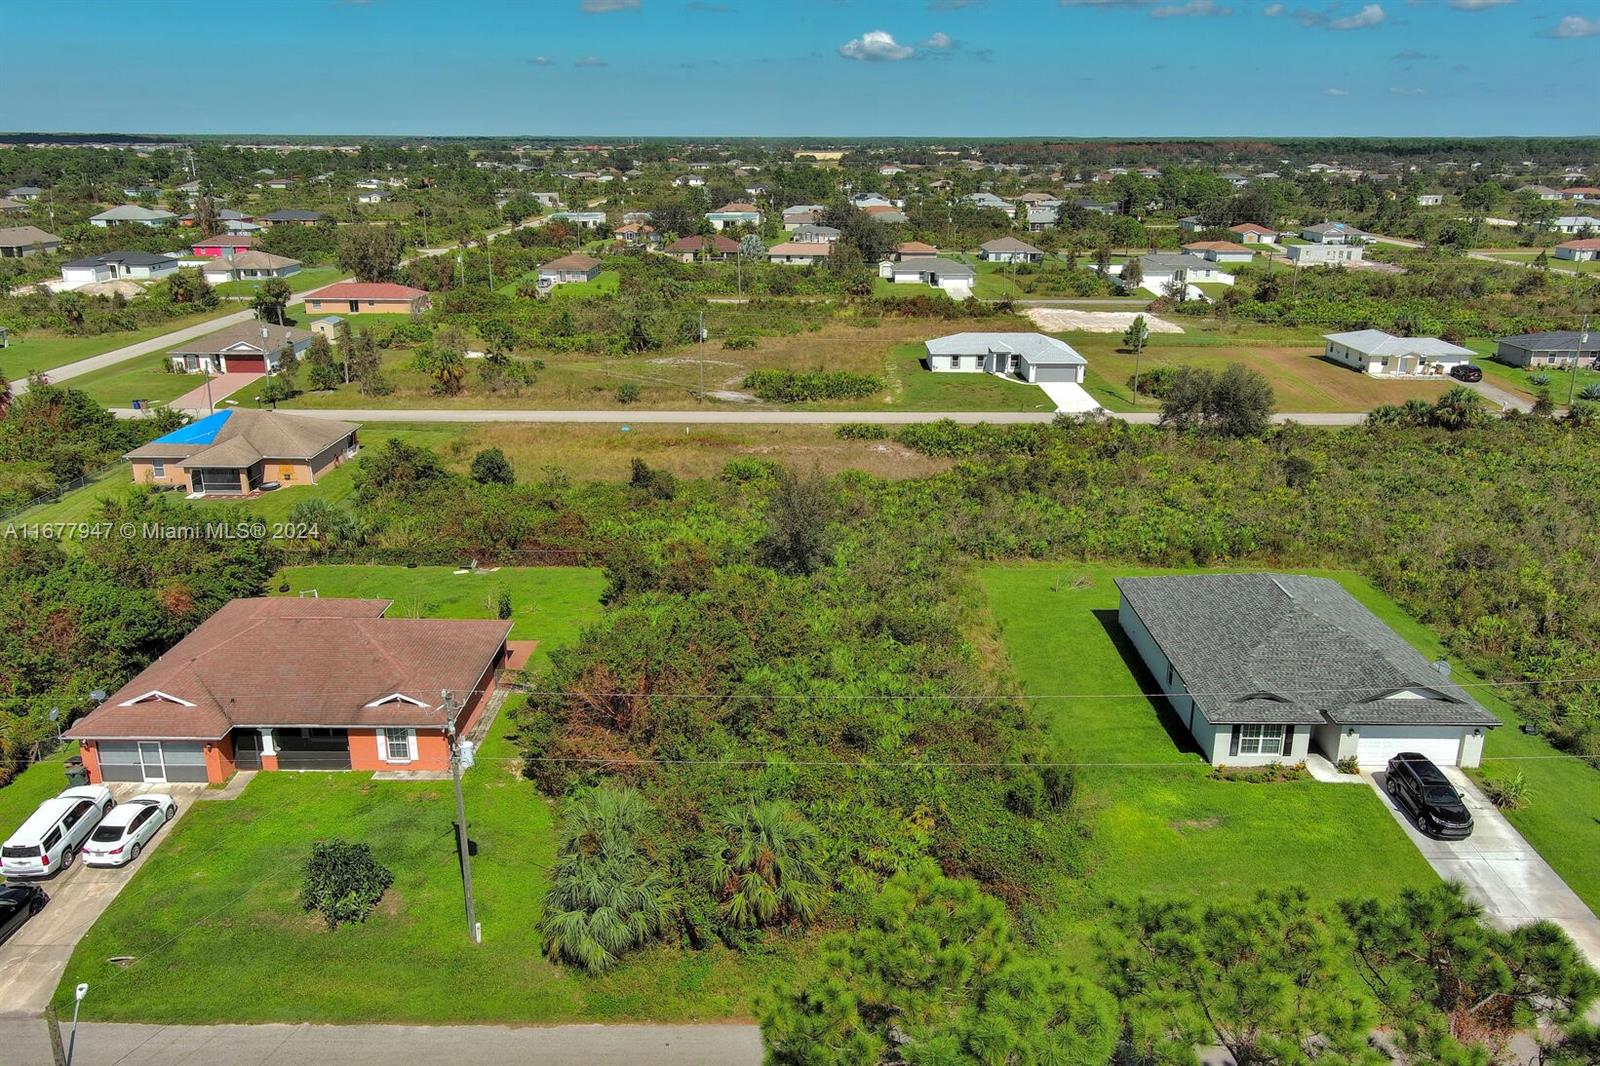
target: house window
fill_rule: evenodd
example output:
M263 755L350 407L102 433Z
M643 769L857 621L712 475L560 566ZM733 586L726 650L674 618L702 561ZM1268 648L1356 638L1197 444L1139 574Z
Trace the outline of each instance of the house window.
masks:
M1246 724L1241 727L1239 750L1239 754L1266 755L1282 755L1284 729L1283 725Z
M163 461L154 461L151 466L151 473L154 478L163 478L166 476L165 465Z
M388 762L407 762L411 760L408 730L403 729L385 729L385 755Z

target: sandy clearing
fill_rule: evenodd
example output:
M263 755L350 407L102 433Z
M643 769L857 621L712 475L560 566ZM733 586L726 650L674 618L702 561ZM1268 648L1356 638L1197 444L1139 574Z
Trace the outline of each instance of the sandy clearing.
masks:
M1023 313L1039 327L1048 332L1077 332L1120 333L1125 331L1140 312L1098 311L1035 307L1026 309ZM1183 333L1182 327L1154 315L1144 314L1145 322L1150 333Z

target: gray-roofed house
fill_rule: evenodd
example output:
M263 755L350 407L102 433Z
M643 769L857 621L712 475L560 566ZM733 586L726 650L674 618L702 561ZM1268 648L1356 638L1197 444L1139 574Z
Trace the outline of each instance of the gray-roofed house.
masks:
M240 252L228 258L218 257L207 262L201 270L208 283L217 284L233 281L288 277L300 271L303 265L299 260L253 249Z
M1509 365L1523 367L1558 366L1569 367L1574 363L1592 363L1600 358L1600 330L1580 334L1576 331L1547 331L1496 338L1495 361Z
M169 353L176 369L187 372L228 373L269 372L276 369L280 354L286 344L291 345L296 355L303 355L309 347L313 334L307 330L252 321L245 321L178 346Z
M791 241L802 243L820 243L833 244L841 237L841 231L837 228L817 223L809 223L791 227Z
M0 258L18 258L39 252L51 252L60 248L62 241L60 237L33 226L0 227Z
M1009 263L1041 263L1045 256L1043 251L1013 237L1003 237L983 243L979 247L979 257L987 261Z
M1217 263L1198 255L1183 253L1148 253L1138 258L1141 275L1139 285L1155 295L1165 295L1167 288L1175 282L1187 286L1198 282L1228 284L1234 284L1234 276L1226 271Z
M285 224L312 225L323 219L325 215L315 211L295 209L283 209L261 215L258 220L263 226L269 227L274 225Z
M1299 231L1302 239L1315 244L1346 244L1363 242L1371 237L1368 233L1342 222L1326 221L1318 224L1305 226Z
M22 202L30 202L38 199L44 192L43 188L31 186L19 186L8 189L5 194L8 198Z
M963 332L931 339L925 342L928 370L938 372L966 372L1014 375L1028 382L1082 382L1087 361L1069 345L1058 339L1034 332Z
M602 260L582 253L571 253L545 263L538 268L536 286L541 290L547 290L558 285L591 281L598 277L603 268Z
M180 262L177 258L141 251L120 250L68 261L61 266L61 277L64 284L73 288L88 284L124 279L155 280L169 276L179 270Z
M1502 723L1449 678L1447 663L1431 663L1334 580L1300 575L1257 573L1117 578L1121 599L1118 623L1173 712L1213 766L1302 762L1314 750L1333 763L1353 755L1362 766L1380 766L1399 751L1418 751L1440 765L1478 766L1486 733Z
M207 495L247 495L270 485L314 484L319 476L356 454L358 424L328 419L235 407L213 413L127 453L134 482L183 489L188 493Z
M969 292L976 278L976 271L969 265L940 257L932 256L916 256L903 258L897 261L885 261L880 264L880 276L898 284L923 284L942 289L955 288Z
M178 216L170 211L133 204L122 204L90 217L89 222L96 227L105 228L115 224L135 224L155 228L177 220Z
M1433 337L1398 337L1375 328L1324 335L1326 356L1329 360L1375 376L1422 376L1446 374L1453 367L1470 362L1475 353L1464 347Z

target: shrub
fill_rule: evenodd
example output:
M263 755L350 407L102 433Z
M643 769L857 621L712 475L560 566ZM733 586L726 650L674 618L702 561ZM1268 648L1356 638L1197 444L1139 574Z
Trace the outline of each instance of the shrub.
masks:
M821 371L806 373L787 370L758 370L747 375L743 384L761 399L768 402L789 403L860 398L880 391L884 386L882 379L875 376L845 371Z
M750 336L729 336L724 341L722 346L724 350L745 350L754 348L756 344L755 338Z
M616 389L615 398L618 403L625 405L635 403L640 399L641 391L638 385L631 383L624 383Z
M336 840L314 842L308 861L300 901L305 911L318 911L330 931L342 923L364 921L393 882L393 873L374 859L368 845Z
M1550 385L1552 380L1549 374L1541 372L1537 372L1529 375L1528 382L1535 386L1541 387Z
M1355 775L1359 773L1359 764L1356 756L1352 755L1339 759L1336 764L1336 768L1340 773L1350 775Z
M480 484L495 484L510 485L515 483L515 476L511 464L500 448L487 448L476 453L471 461L470 474L473 480Z
M1232 767L1221 765L1214 767L1210 775L1213 780L1256 784L1267 784L1303 780L1308 777L1304 763L1288 764L1275 762L1266 765L1250 767Z
M509 590L501 586L494 595L494 609L497 618L501 620L509 619L512 614L512 602Z
M1580 390L1578 394L1579 398L1588 401L1600 401L1600 383L1589 383Z
M889 430L884 425L873 423L849 423L838 426L836 434L840 439L851 440L883 440L889 437Z
M1484 792L1495 806L1501 809L1514 810L1524 807L1528 801L1528 789L1524 773L1519 771L1509 778L1486 778L1483 783Z
M825 895L824 876L818 864L819 834L789 802L774 800L724 812L715 831L702 842L701 861L705 884L718 904L721 919L734 928L743 929L794 922L808 923L820 909Z

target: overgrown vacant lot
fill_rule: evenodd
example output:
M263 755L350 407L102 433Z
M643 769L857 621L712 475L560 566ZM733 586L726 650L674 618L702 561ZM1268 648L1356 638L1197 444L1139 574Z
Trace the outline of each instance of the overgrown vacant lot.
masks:
M1017 566L986 569L980 576L1005 647L1025 693L1082 766L1080 782L1092 837L1088 875L1083 885L1064 885L1068 925L1091 917L1102 898L1149 893L1247 897L1259 889L1299 883L1326 900L1359 893L1383 896L1436 881L1434 873L1366 785L1301 782L1261 784L1217 781L1164 701L1142 695L1155 688L1117 628L1115 576L1155 571L1097 566Z
M452 827L455 806L448 782L373 782L368 774L260 774L235 801L198 802L76 949L60 992L70 1003L72 985L85 979L105 993L86 1013L92 1018L175 1022L407 1021L422 1023L720 1018L745 1013L749 992L794 965L790 954L655 949L605 977L579 977L544 960L537 930L553 851L551 807L522 776L502 717L464 780L471 833L479 848L473 875L485 942L474 947L467 937ZM292 588L315 586L322 595L389 596L398 614L492 617L477 596L496 576L456 576L444 568L320 567L287 570ZM328 932L298 905L303 863L313 841L335 836L367 843L396 878L375 914L365 923ZM601 573L577 568L500 571L526 609L514 614L514 636L540 639L541 659L598 615ZM59 764L29 771L59 778ZM108 961L112 956L134 956L126 967Z
M1397 404L1414 397L1433 400L1455 382L1447 378L1424 380L1382 380L1322 359L1321 331L1283 329L1247 324L1219 326L1202 320L1175 317L1185 330L1182 334L1152 334L1138 363L1141 373L1162 366L1196 366L1217 369L1239 362L1262 373L1274 388L1278 410L1289 412L1365 411L1381 404ZM1145 394L1136 399L1129 383L1135 368L1135 356L1123 348L1120 334L1068 333L1059 335L1088 359L1086 387L1108 410L1158 410L1161 402Z

